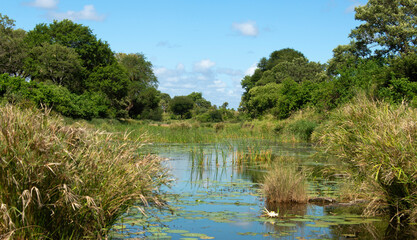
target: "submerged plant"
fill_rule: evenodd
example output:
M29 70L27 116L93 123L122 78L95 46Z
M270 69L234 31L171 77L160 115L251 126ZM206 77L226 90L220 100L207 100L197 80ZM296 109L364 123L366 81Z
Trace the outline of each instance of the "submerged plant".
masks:
M140 142L127 141L128 135L116 138L111 134L82 127L65 125L60 118L52 116L47 112L29 109L20 109L14 106L0 106L0 238L30 239L35 238L66 239L78 239L84 237L99 239L104 238L109 227L127 208L135 204L161 203L158 192L159 186L167 183L167 174L160 164L160 160L153 156L140 157L138 150L142 146Z

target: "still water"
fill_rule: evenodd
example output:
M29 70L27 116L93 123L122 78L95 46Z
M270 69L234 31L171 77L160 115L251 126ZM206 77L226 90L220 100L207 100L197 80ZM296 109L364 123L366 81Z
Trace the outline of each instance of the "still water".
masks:
M158 209L148 208L146 216L136 208L130 209L114 226L111 232L112 239L385 239L391 239L386 235L389 230L388 222L382 218L364 218L354 213L355 209L332 206L322 206L311 204L306 204L286 206L275 206L269 209L280 213L278 218L271 218L263 217L265 205L260 189L260 183L269 165L237 161L239 155L242 151L248 154L265 151L275 155L294 157L300 165L307 166L313 171L331 164L313 158L314 151L311 146L299 144L295 145L262 142L252 143L253 148L246 148L244 143L233 143L223 144L201 144L197 145L183 144L175 144L151 146L147 149L165 159L166 164L175 180L170 188L163 189L167 196L169 207L162 210ZM337 182L321 180L313 176L309 181L309 195L334 196L337 192Z

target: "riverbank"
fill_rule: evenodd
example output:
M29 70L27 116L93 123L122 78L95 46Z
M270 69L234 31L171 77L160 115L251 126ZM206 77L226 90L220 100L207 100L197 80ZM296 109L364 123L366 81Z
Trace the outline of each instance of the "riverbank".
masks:
M193 121L172 121L160 123L154 123L139 121L126 121L112 124L104 120L93 120L89 124L111 131L131 131L134 138L143 134L150 136L150 141L156 143L209 143L227 141L235 139L261 139L279 142L295 143L300 142L312 142L326 157L335 157L340 164L328 168L323 175L328 176L335 175L343 175L348 177L342 187L342 194L338 200L344 202L349 202L359 198L366 198L370 203L363 214L373 215L388 211L391 216L396 216L397 220L415 222L417 209L414 200L417 173L414 169L417 148L414 135L417 112L414 108L404 105L398 105L370 100L364 96L358 96L352 101L330 112L322 113L309 108L294 113L290 118L283 120L275 120L267 116L260 119L236 123L222 123L204 124Z
M69 125L63 123L62 119L46 110L24 109L10 105L1 105L0 110L0 151L1 155L0 168L0 239L77 239L88 237L96 239L104 239L109 228L124 211L135 204L139 207L151 204L161 205L162 201L158 192L159 187L168 183L168 175L159 158L151 155L139 156L142 142L133 141L125 135L97 130L77 124Z

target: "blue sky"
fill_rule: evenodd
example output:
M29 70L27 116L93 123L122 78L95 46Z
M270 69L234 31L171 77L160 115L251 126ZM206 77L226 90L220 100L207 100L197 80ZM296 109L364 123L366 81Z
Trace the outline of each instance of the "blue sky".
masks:
M275 0L135 0L110 1L106 0L0 0L0 13L8 16L16 21L16 27L29 31L40 23L50 23L54 18L59 20L67 18L90 27L99 38L108 42L114 52L135 53L143 53L153 64L155 73L159 81L159 90L168 93L172 96L187 95L193 91L202 92L205 98L218 106L227 101L230 107L238 108L243 90L240 85L241 78L252 72L260 58L269 56L272 51L289 47L300 51L311 61L326 63L332 56L332 49L339 45L349 43L348 33L361 23L354 20L354 6L366 4L366 0L295 0L291 1Z

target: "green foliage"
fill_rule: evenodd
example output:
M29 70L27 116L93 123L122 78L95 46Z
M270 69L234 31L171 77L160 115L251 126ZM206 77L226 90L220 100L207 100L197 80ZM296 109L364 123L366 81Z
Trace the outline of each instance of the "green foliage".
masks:
M393 78L386 83L386 86L381 86L378 90L378 97L387 101L393 104L397 104L403 101L410 102L415 106L417 99L417 82L412 82L405 78Z
M304 58L297 58L290 61L284 61L280 62L276 65L270 70L265 71L260 79L256 83L257 86L262 85L273 82L280 83L286 79L291 78L299 83L307 81L320 82L326 79L326 75L324 71L324 66L318 63L310 62Z
M305 59L305 56L300 52L290 48L285 48L271 53L268 59L264 58L262 58L258 64L258 68L262 71L265 71L270 70L274 67L280 63L285 62L290 62L294 60L295 59L300 58Z
M86 82L87 87L92 91L97 92L101 92L105 94L109 99L115 101L120 100L127 95L128 87L129 80L125 71L120 65L116 64L112 64L107 66L98 68L92 73L90 75Z
M52 44L46 42L38 46L32 48L26 61L26 73L31 76L32 80L41 82L44 81L51 81L55 84L63 86L69 89L74 89L79 87L81 74L83 68L81 64L81 60L75 50L56 43Z
M111 134L97 131L88 128L64 125L62 120L42 112L30 109L23 110L10 105L0 107L0 150L1 154L0 170L0 237L18 239L80 239L84 238L105 239L109 228L128 207L154 203L158 204L160 196L154 191L168 182L167 175L158 158L152 156L140 157L137 152L142 143L135 141L127 141L126 135L118 138Z
M208 122L222 122L223 120L223 115L221 110L213 109L201 114L196 117L198 121L207 123Z
M40 107L41 105L46 106L68 117L90 119L100 117L108 117L109 109L109 104L101 93L86 93L79 95L72 93L64 87L52 84L31 82L27 82L23 78L15 77L10 77L6 74L0 75L0 97L4 98L9 102L15 102L30 101L35 105Z
M304 61L302 59L306 59L303 54L293 49L287 48L272 52L268 59L262 58L258 64L257 68L252 76L246 76L242 79L241 84L243 89L245 90L243 94L242 99L240 106L241 110L252 112L249 110L247 105L251 97L249 93L251 89L258 85L264 85L275 82L278 83L284 79L280 79L278 80L274 73L278 70L270 71L277 65L281 63L291 62L296 59L301 59L300 61ZM252 113L251 113L251 115L257 115ZM284 72L285 75L285 69Z
M282 88L282 86L278 84L274 83L269 83L264 86L254 87L248 92L249 100L247 103L246 107L253 117L261 115L268 110L276 106L276 102L279 97L280 92Z
M138 82L146 86L152 87L156 87L158 83L157 79L153 72L152 67L152 63L146 60L146 57L142 54L139 53L133 54L118 53L116 56L117 61L126 69L129 78L131 82Z
M309 142L311 138L311 136L313 132L318 125L316 122L305 119L301 119L301 120L296 121L288 125L288 128L291 133L297 136L304 141ZM279 130L279 126L277 126L275 130Z
M13 20L4 15L0 14L0 73L9 73L10 75L21 76L27 76L24 70L25 60L27 56L27 47L24 40L26 33L25 31L20 29L16 30L13 29L15 25Z
M14 30L14 21L0 14L0 73L7 73L13 76L28 77L30 83L24 83L20 80L22 87L14 87L9 89L8 100L16 99L32 101L38 105L45 104L66 116L86 118L99 117L125 117L162 119L162 112L159 106L159 94L157 90L157 80L153 72L151 63L147 61L143 54L126 54L120 53L115 56L107 43L96 38L89 27L74 23L70 20L56 21L50 24L39 24L32 30L27 33L22 30ZM46 84L36 84L36 82Z
M170 102L170 109L174 114L182 116L180 117L183 118L191 118L191 110L192 110L194 106L194 102L193 99L187 96L175 96Z
M362 6L356 7L355 19L364 22L350 33L350 37L355 38L358 42L368 46L377 43L378 47L376 51L377 54L392 54L413 52L416 50L417 40L416 36L417 34L417 16L417 5L415 0L369 0L366 5Z
M417 54L415 53L409 53L407 54L402 54L401 56L397 56L390 59L389 60L389 65L388 70L387 70L390 76L386 78L392 77L399 78L408 78L409 81L413 82L417 82Z
M271 53L270 60L262 59L260 63L261 67L258 68L252 76L246 76L242 81L242 87L246 88L242 98L241 109L253 117L258 117L268 113L272 113L279 119L283 119L289 117L292 112L301 108L311 101L313 92L319 87L319 84L325 82L328 78L326 74L324 65L314 62L310 62L300 53L291 49L285 49ZM276 64L271 67L271 63Z
M82 65L89 71L92 71L98 67L110 65L116 62L115 57L108 44L97 38L89 27L78 24L66 19L61 21L54 21L50 24L37 24L34 29L28 32L26 40L30 47L34 47L39 46L46 42L52 44L56 43L74 49L80 57L82 61ZM76 89L80 91L82 89Z
M151 87L147 87L138 92L136 96L131 100L131 106L132 106L129 110L129 114L132 118L145 119L149 119L158 121L162 120L162 109L159 105L161 100L159 96L159 92L155 88Z
M375 185L379 187L374 189L374 197L381 198L389 204L391 214L400 218L409 216L413 222L417 217L417 172L416 168L417 140L417 114L416 110L405 105L396 106L385 102L377 102L369 100L365 97L360 97L332 113L327 124L321 127L319 131L315 134L324 149L350 165L352 170L352 174L371 185Z

